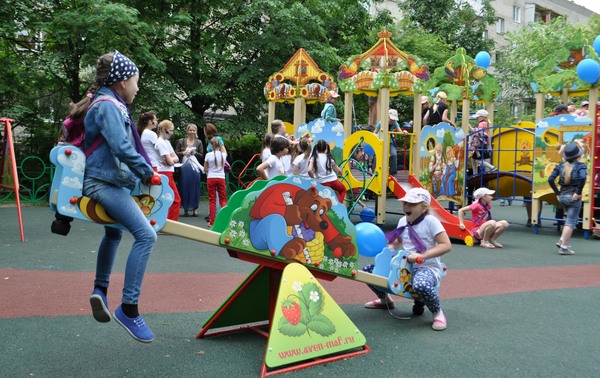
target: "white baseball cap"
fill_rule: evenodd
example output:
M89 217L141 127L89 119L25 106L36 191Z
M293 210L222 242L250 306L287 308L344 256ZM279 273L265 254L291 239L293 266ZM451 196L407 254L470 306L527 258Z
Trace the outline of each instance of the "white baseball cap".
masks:
M472 119L476 119L480 117L488 117L489 113L484 109L480 109L470 118Z
M404 197L400 198L400 201L404 202L413 203L419 203L423 202L428 205L430 205L431 199L430 193L426 189L420 188L412 188L406 192Z
M477 199L478 199L484 196L485 195L491 195L495 193L495 191L484 187L482 187L474 191L474 198Z
M398 121L398 119L399 119L397 110L393 109L390 109L389 112L389 119L393 120L394 121Z

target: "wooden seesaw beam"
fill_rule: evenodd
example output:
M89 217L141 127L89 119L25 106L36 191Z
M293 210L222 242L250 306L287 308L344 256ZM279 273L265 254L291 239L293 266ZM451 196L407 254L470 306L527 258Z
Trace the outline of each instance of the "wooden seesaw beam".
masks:
M227 249L236 251L236 253L251 256L255 258L259 257L275 263L283 264L298 263L296 260L288 260L280 258L261 255L246 251L229 247L220 243L220 233L199 227L171 220L167 220L161 231L173 235ZM388 289L388 281L387 277L376 275L358 270L356 270L354 277L349 277L319 270L314 270L311 265L303 264L310 270L314 272L316 276L331 281L337 277L340 277Z

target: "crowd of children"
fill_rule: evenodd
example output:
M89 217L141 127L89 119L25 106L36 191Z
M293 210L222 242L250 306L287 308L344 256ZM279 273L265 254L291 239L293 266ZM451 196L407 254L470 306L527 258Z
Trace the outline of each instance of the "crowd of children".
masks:
M280 120L274 120L271 125L271 133L266 135L263 141L261 156L262 161L256 168L259 178L267 180L279 175L297 175L306 179L313 178L323 185L329 187L336 192L338 200L343 205L347 190L337 177L343 173L332 156L329 143L322 138L314 143L308 134L297 140L294 135L286 134L285 124Z

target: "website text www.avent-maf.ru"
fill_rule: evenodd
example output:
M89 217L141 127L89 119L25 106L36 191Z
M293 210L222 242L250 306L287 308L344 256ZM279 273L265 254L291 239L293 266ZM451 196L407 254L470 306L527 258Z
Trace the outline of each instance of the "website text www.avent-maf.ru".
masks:
M278 352L278 357L283 360L304 354L307 354L333 348L336 348L342 345L353 344L354 342L354 337L352 336L346 337L338 336L337 339L334 339L325 343L319 343L311 345L306 346L303 348L297 348L291 349L286 351Z

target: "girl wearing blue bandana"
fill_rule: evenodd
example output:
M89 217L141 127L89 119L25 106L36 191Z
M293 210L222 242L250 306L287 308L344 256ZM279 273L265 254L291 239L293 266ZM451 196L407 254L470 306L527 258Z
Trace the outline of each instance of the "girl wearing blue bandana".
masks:
M112 316L108 308L107 293L111 274L119 245L123 235L123 230L111 227L105 227L105 234L98 249L95 281L90 301L93 315L96 320L103 323L114 320L126 329L133 338L142 342L152 342L154 335L138 312L138 300L147 263L157 238L155 231L127 190L133 189L138 179L147 184L155 173L146 154L128 107L133 101L138 91L139 72L137 66L129 59L116 51L101 56L97 62L95 79L91 86L91 98L86 97L75 107L85 112L85 150L95 147L86 160L83 194L100 203L111 217L121 224L132 234L135 239L128 257L124 273L124 285L121 297L121 303ZM90 107L91 102L99 98L104 98Z
M400 219L397 229L386 235L389 243L388 248L395 250L403 249L408 252L407 261L414 264L413 289L419 296L420 301L416 301L412 312L418 315L422 314L425 306L430 310L433 315L432 329L440 331L446 329L446 318L442 310L440 301L436 286L443 276L443 268L440 257L451 250L450 240L443 226L439 220L428 212L431 199L430 193L422 188L411 188L401 200L403 204L404 217ZM366 303L364 307L378 309L393 308L394 304L390 295L374 289L379 299ZM422 257L422 263L416 261ZM365 267L364 271L369 271L369 267Z

